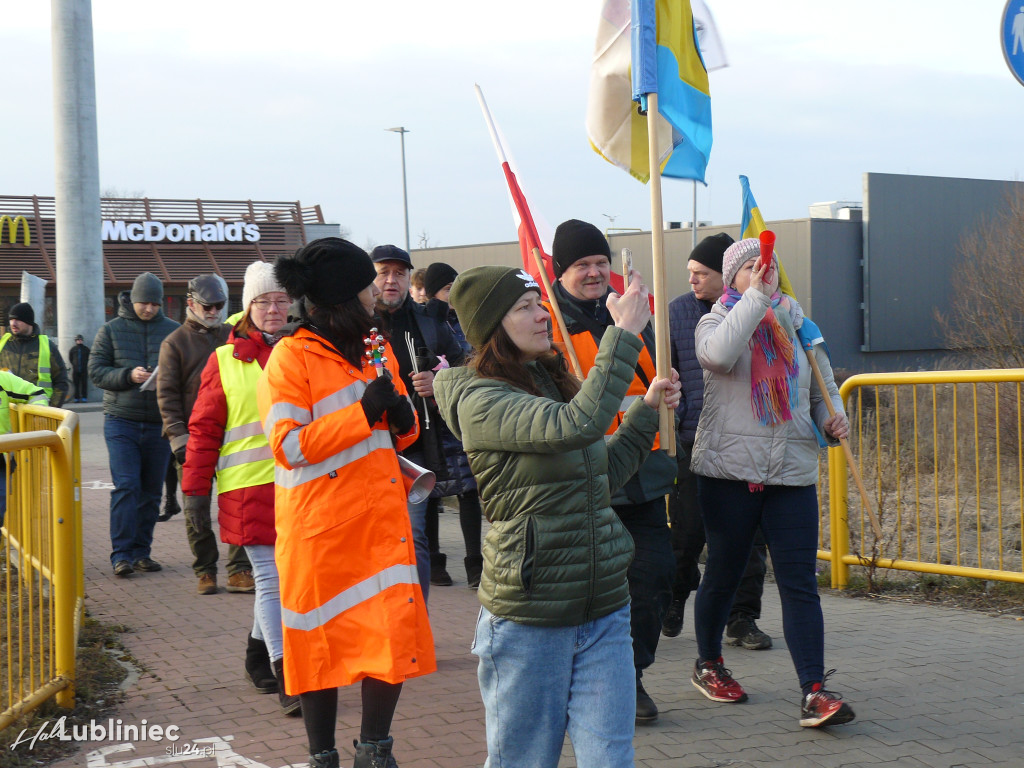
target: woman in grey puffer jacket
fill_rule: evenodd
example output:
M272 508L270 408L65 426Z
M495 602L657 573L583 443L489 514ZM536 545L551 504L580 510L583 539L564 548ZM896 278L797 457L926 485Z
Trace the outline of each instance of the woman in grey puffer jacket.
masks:
M836 694L824 689L824 629L815 571L818 535L816 430L834 441L847 436L848 426L823 344L812 348L828 392L820 392L797 336L804 315L795 300L778 292L778 263L773 257L771 265L761 265L759 241L751 238L729 246L723 257L724 295L700 321L695 332L696 354L705 372L704 402L695 439L691 468L698 477L698 490L707 538L708 554L704 576L696 596L695 627L699 654L692 676L693 685L712 701L731 703L746 701L747 695L725 667L721 654L722 637L732 600L745 568L758 526L767 542L782 603L784 633L803 693L800 726L815 727L850 722L854 711ZM830 417L825 398L830 398L836 414Z

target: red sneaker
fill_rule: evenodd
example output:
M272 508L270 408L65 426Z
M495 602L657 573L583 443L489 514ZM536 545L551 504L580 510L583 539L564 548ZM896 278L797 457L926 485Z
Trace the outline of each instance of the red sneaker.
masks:
M696 661L691 680L692 684L709 699L716 702L735 703L744 702L749 698L738 682L732 678L731 671L725 668L723 658L719 657L716 661Z
M827 725L836 725L848 723L855 718L855 714L851 707L842 701L841 695L825 690L823 682L815 684L815 690L803 697L801 709L800 723L801 727L819 727ZM825 676L826 680L835 670L831 670Z

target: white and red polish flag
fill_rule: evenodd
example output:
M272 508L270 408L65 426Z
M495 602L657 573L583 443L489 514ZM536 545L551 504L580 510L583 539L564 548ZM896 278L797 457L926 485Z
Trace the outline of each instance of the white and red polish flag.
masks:
M535 260L532 253L534 247L539 248L549 281L553 284L556 279L554 274L551 255L551 244L553 240L553 230L542 217L535 218L531 212L526 196L518 182L514 163L502 133L494 121L488 108L481 89L478 85L474 85L476 94L508 186L513 217L517 230L524 270L531 274L541 287L543 298L548 298ZM625 289L622 276L613 271L611 275L611 288L620 293Z

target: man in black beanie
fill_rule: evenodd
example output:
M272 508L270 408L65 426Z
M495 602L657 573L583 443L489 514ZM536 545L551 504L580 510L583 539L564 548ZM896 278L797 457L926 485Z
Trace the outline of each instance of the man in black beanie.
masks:
M410 294L411 258L405 250L395 245L388 244L375 247L370 253L377 275L374 282L381 292L376 301L383 328L390 334L390 342L408 391L420 397L414 400L420 413L420 434L416 442L402 453L410 460L433 471L442 479L448 474L437 444L440 439L436 429L429 429L422 410L429 407L432 424L440 419L433 398L433 369L442 355L450 366L460 365L464 357L462 348L446 324L428 315L424 306L415 302ZM441 562L432 563L426 528L426 512L428 503L427 499L408 505L415 540L417 569L424 598L428 598L430 584L449 585L453 582ZM413 373L413 361L410 357L405 338L406 332L410 335L420 364L418 373Z
M18 377L43 389L51 406L60 407L65 401L69 387L66 365L55 342L47 336L40 333L40 328L35 322L35 315L32 305L24 302L13 305L8 311L10 332L0 337L0 369L9 371Z
M641 683L642 672L653 663L663 620L670 602L674 566L663 498L671 492L676 474L676 463L655 440L654 448L639 470L612 498L612 507L634 540L635 556L627 574L631 604L631 631L636 679L636 724L650 724L657 718L659 710ZM554 270L559 279L552 287L585 376L593 366L601 338L606 328L614 324L606 308L606 300L610 292L611 251L607 239L594 225L572 218L556 228L552 251ZM621 423L623 413L637 396L643 396L656 376L654 331L649 323L639 336L644 343L635 374L609 434ZM556 324L553 330L554 343L561 345L563 340Z
M170 453L169 443L162 433L162 421L152 375L158 363L161 342L180 325L162 314L163 288L160 278L146 271L136 278L130 291L122 291L118 296L118 315L99 328L93 343L88 365L90 378L97 387L104 390L104 433L114 487L110 500L111 565L115 576L127 577L136 572L159 572L163 567L151 558L151 549Z
M692 290L674 299L668 306L672 347L672 365L679 373L684 394L676 413L679 417L677 447L678 475L670 500L671 538L676 565L671 605L663 621L662 632L666 637L676 637L681 631L686 600L699 587L700 577L698 558L705 545L705 535L697 494L696 478L690 470L690 459L703 400L703 371L696 357L694 338L696 325L723 293L722 263L725 251L734 241L727 233L721 233L704 238L691 252L687 266ZM761 598L766 569L766 546L759 532L733 605L726 630L727 642L752 650L770 649L773 640L754 623L760 618Z

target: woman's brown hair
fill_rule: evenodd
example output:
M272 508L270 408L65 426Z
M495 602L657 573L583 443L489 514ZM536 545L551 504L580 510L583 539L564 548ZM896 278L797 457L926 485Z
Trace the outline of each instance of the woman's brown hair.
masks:
M500 324L495 331L468 364L479 376L503 381L537 396L544 396L538 387L531 372L523 360L522 353ZM580 383L569 371L565 358L557 349L553 348L536 360L548 374L565 401L571 400L579 391Z
M368 315L358 296L341 303L329 307L314 306L307 298L306 309L313 330L328 341L353 365L362 368L366 349L364 340L373 326L379 326L379 321Z

